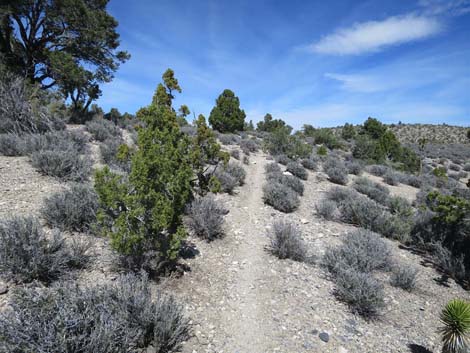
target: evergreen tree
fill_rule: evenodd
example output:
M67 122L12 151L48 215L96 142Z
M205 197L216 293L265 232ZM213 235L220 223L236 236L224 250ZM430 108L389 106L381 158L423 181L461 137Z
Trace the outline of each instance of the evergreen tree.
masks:
M244 123L246 115L244 111L240 109L240 104L239 99L230 89L225 89L216 101L216 105L210 113L209 122L214 129L220 132L229 132L242 131L244 127Z
M118 251L134 259L144 259L149 252L153 254L154 268L158 269L172 263L177 259L181 242L185 234L180 220L186 204L191 195L191 180L193 173L191 167L188 138L180 130L176 120L176 113L166 101L154 99L151 105L138 111L137 118L144 122L144 127L138 130L138 148L132 158L131 170L128 180L106 168L96 173L95 187L100 199L99 221L111 238L113 247ZM167 89L162 85L168 98L171 97L171 87L165 82ZM159 98L164 97L162 89L156 91L160 93Z
M211 129L207 126L205 118L201 113L196 121L197 132L193 139L191 149L191 158L193 169L196 175L198 184L198 191L202 194L206 193L209 189L213 178L213 173L208 173L210 166L215 166L214 171L220 163L221 164L226 165L230 157L228 153L221 150L221 146L217 142L215 135Z

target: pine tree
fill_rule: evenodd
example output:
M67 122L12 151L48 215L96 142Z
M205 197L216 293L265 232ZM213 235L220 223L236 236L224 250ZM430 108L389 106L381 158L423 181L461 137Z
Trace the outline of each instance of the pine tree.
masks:
M240 102L238 97L229 89L225 89L216 101L216 105L210 113L209 122L214 129L220 132L229 132L242 131L244 128L244 123L246 115L244 111L240 109Z

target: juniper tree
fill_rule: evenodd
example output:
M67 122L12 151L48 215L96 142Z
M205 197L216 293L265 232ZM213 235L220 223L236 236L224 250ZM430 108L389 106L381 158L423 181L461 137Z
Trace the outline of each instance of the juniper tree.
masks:
M166 87L161 84L157 90L160 94L159 98L166 96L169 100L154 99L151 105L138 111L137 118L146 124L138 132L138 150L133 154L131 169L128 180L106 168L96 173L95 186L100 199L101 206L98 217L100 223L111 238L113 247L123 254L138 258L149 252L154 252L157 269L172 263L177 259L181 241L185 235L181 222L181 217L185 206L191 195L191 179L193 174L190 161L189 140L180 130L176 120L177 116L171 105L171 90L176 87L165 81Z
M239 98L235 96L234 92L226 88L216 100L216 105L210 113L209 122L214 129L220 132L234 132L243 130L246 115L244 111L240 109L240 103Z

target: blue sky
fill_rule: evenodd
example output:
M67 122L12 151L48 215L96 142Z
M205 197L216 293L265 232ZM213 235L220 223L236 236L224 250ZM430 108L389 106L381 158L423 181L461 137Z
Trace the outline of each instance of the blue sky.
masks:
M105 110L115 106L122 112L134 112L149 103L163 72L170 66L174 71L184 92L175 99L175 107L185 103L196 115L201 113L208 117L217 96L226 88L232 89L239 97L248 120L259 121L267 111L298 129L305 123L317 126L337 126L346 122L361 123L370 115L388 123L404 122L439 123L470 125L470 0L331 0L327 1L211 0L139 0L133 1L111 0L108 9L119 22L122 48L129 51L133 57L118 70L113 82L102 86L103 95L98 102Z

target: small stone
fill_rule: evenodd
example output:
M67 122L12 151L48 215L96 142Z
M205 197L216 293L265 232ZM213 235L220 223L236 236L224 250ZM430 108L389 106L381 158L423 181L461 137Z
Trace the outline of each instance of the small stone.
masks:
M299 221L303 224L308 224L309 222L310 221L304 218L303 218Z
M285 175L292 176L293 174L287 171L284 171L283 174Z
M7 293L8 292L8 288L5 284L0 282L0 295L3 295Z
M319 335L319 337L323 342L328 343L329 341L329 334L325 332L321 332Z
M338 348L338 353L348 353L347 349L341 346Z
M311 334L316 335L318 334L318 330L317 329L313 329L311 332Z

